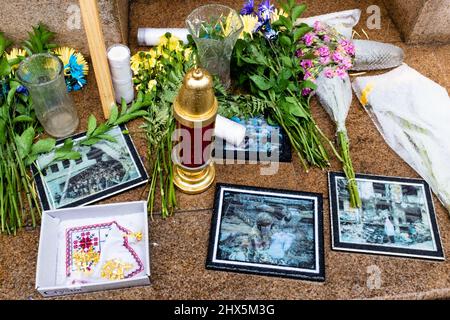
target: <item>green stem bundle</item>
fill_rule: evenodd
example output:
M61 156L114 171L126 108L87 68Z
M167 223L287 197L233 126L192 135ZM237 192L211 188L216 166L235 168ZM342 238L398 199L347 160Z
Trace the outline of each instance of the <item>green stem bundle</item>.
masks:
M348 134L344 131L338 131L337 135L338 137L338 142L341 148L341 157L343 165L343 169L345 174L347 178L347 187L349 192L350 198L350 206L354 208L363 206L360 198L356 180L355 174L350 156L349 143Z

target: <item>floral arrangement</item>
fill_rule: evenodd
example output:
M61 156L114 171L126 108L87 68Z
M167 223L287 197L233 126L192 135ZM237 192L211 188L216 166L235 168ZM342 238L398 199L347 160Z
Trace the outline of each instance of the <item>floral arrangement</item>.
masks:
M296 54L304 71L304 75L303 80L310 80L314 82L322 71L326 77L330 79L336 76L343 79L347 76L347 71L352 67L355 54L355 48L352 42L343 38L335 29L324 24L317 20L314 24L314 29L303 36ZM312 92L307 88L301 94L308 95Z
M56 140L52 138L36 139L43 133L43 129L37 120L30 96L27 90L16 78L15 73L19 64L25 57L38 53L53 51L69 61L68 66L71 70L67 71L66 76L81 79L76 73L87 74L87 65L83 57L70 48L55 49L56 45L50 43L54 34L47 29L44 25L40 24L29 33L29 37L24 43L22 48L10 48L12 44L0 31L0 153L2 160L0 164L0 233L14 234L25 225L35 226L41 212L35 183L33 177L29 175L29 166L34 163L41 154L53 152L53 161L79 159L81 155L73 149L78 145L92 145L102 139L113 139L106 133L115 126L148 114L141 109L147 107L149 101L143 93L138 94L137 99L129 107L124 102L121 107L114 106L109 119L106 123L97 124L95 117L91 116L88 121L88 130L86 138L75 142L70 139L66 139L63 146L55 149ZM73 62L76 57L77 63Z
M149 213L153 213L156 197L156 192L158 185L161 199L161 211L163 218L172 214L176 206L175 188L173 182L172 162L171 158L172 146L172 133L176 127L172 114L172 104L177 94L186 71L193 67L192 49L186 46L177 38L168 33L160 38L159 45L147 51L141 51L131 57L131 65L134 75L134 82L137 90L148 95L149 103L143 127L146 133L148 144L148 157L150 164L150 182L148 199Z
M75 91L79 91L87 84L86 77L89 71L89 67L84 57L80 52L76 52L75 49L67 47L61 47L53 50L53 53L57 55L62 60L64 67L64 72L65 80L68 92Z

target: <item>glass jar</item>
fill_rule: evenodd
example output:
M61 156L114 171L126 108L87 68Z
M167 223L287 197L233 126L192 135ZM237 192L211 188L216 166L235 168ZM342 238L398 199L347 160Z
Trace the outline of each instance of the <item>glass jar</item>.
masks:
M199 62L199 66L207 69L210 73L219 77L222 84L225 88L229 88L231 84L230 73L230 62L234 46L242 31L244 26L241 17L236 11L229 7L217 4L211 4L202 6L194 10L186 19L186 25L196 44L197 48Z
M20 63L17 73L18 78L28 90L32 101L32 105L36 113L37 118L43 126L45 131L52 136L59 138L65 137L73 133L79 125L79 119L73 102L67 91L64 76L64 67L62 61L56 56L46 53L32 55Z

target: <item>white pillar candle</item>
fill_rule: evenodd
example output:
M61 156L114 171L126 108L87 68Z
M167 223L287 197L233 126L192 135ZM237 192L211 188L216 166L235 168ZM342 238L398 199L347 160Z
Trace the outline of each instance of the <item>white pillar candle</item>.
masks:
M233 144L238 147L245 139L246 127L238 123L224 117L217 115L215 125L215 136L224 140L229 143Z
M107 51L107 55L111 72L113 85L115 92L116 102L121 104L121 98L124 98L128 105L130 103L134 100L134 89L132 79L132 73L130 61L131 54L129 49L127 46L120 44L115 44L110 47Z
M154 46L158 45L160 37L168 32L181 40L186 44L188 43L187 37L189 33L186 28L138 28L138 44L141 46Z

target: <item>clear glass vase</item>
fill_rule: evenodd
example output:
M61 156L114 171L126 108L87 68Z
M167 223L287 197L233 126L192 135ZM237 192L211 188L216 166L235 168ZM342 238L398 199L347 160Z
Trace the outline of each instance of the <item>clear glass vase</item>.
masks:
M243 23L239 14L233 9L223 5L215 4L198 7L187 17L186 22L187 27L197 46L198 52L199 66L208 70L211 74L219 76L221 82L225 88L229 88L231 83L230 74L230 65L231 55L235 44L243 29Z
M66 137L74 132L78 126L79 120L74 104L71 98L68 94L64 78L64 67L62 62L58 57L45 53L33 55L20 63L17 73L18 78L29 91L33 106L37 117L47 133L58 138Z

